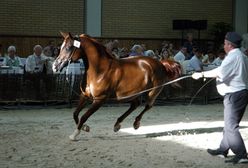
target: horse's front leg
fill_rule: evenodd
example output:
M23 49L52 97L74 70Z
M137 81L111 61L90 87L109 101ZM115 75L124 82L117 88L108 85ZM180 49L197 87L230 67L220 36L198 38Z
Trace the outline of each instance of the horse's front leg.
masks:
M90 116L100 108L103 103L103 100L94 100L91 106L84 114L80 119L80 121L79 121L77 129L72 133L74 134L72 134L68 137L72 140L76 140L76 137L80 134L80 130L81 130L84 124ZM89 131L89 128L88 125L86 129Z
M79 121L79 120L78 116L81 111L85 106L86 105L87 97L82 94L80 95L80 99L77 107L73 113L73 117L76 124L77 126Z

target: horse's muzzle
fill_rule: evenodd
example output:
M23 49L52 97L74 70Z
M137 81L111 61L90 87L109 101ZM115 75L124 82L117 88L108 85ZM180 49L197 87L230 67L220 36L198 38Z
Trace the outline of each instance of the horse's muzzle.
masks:
M53 72L57 72L60 71L61 72L64 67L68 65L68 61L63 61L65 62L60 61L60 62L57 60L55 60L52 67L53 71Z

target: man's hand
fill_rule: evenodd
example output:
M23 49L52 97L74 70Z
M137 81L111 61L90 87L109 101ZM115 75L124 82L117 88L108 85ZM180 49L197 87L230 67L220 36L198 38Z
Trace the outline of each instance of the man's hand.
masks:
M197 80L198 79L202 78L203 76L202 72L196 72L192 74L192 78Z

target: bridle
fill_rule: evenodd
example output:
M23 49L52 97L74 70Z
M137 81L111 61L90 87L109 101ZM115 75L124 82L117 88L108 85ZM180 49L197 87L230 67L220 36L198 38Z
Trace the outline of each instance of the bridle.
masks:
M68 64L70 64L72 59L72 57L78 48L79 50L81 46L82 45L78 46L80 47L77 47L74 45L71 46L74 47L72 52L70 54L68 58ZM73 40L73 44L75 40L79 42L80 42L81 45L81 42L81 41L80 37L77 35L76 35Z

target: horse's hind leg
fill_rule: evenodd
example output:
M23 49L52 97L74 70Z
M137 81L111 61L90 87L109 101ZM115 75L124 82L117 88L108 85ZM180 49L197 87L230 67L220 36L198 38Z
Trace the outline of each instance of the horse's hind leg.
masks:
M155 100L159 94L162 90L162 88L158 89L156 89L149 92L147 102L146 100L146 105L144 110L135 118L135 121L133 125L134 129L138 129L140 126L140 122L145 112L149 110L153 105L155 101Z
M138 129L140 126L140 121L145 112L149 110L152 106L153 105L146 105L144 110L135 118L135 121L133 125L134 129Z
M72 133L74 134L72 134L68 137L72 140L76 140L76 137L80 134L80 130L81 130L84 124L90 116L100 108L103 103L103 100L94 100L91 106L84 114L80 119L80 121L79 121L77 129ZM86 129L89 131L89 128L88 125Z
M119 131L121 127L120 123L132 112L140 105L140 102L138 98L136 99L134 99L131 103L130 107L129 108L123 115L118 118L114 126L114 132L115 132Z

